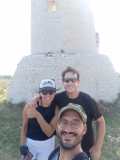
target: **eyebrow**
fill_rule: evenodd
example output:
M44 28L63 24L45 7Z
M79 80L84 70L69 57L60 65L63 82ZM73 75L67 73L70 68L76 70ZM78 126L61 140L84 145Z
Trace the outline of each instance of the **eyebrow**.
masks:
M82 121L81 118L75 118L70 121L76 121L79 122L77 121L81 122ZM61 116L61 121L62 119L65 120L69 120L66 118L62 118Z

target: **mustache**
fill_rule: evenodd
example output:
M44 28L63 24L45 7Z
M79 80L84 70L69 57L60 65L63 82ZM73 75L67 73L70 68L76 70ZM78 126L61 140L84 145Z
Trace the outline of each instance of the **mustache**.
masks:
M71 131L69 132L65 131L61 131L61 135L66 134L71 134L75 136L77 135L77 134Z

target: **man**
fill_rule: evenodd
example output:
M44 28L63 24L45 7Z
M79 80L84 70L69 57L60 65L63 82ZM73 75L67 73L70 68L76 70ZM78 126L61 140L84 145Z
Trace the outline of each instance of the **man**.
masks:
M70 103L65 107L64 108L63 107L58 116L57 126L56 131L58 138L60 142L60 146L55 149L50 155L48 159L49 160L88 160L88 156L83 151L81 147L81 141L83 137L86 132L86 125L87 117L82 108L82 106Z
M79 91L80 81L80 76L78 72L78 71L71 67L67 67L63 72L62 75L62 79L65 91L64 91L60 93L56 94L55 99L55 103L60 109L64 107L69 103L72 103L82 105L85 112L87 116L87 131L83 138L82 145L83 150L91 157L95 160L99 160L101 155L101 151L104 139L105 131L105 122L103 116L100 112L98 106L98 105L93 98L92 98L87 94ZM92 122L95 121L96 123L97 132L96 139L95 138L93 134Z
M62 80L65 91L64 91L60 93L56 94L54 101L54 102L59 108L60 109L66 106L67 104L72 103L82 105L85 112L87 116L87 131L83 138L82 142L82 146L83 150L87 153L90 158L96 160L100 160L101 153L102 147L104 141L105 129L105 123L103 115L100 112L97 104L94 99L87 94L79 90L80 84L80 76L78 71L71 67L68 67L63 71L62 76ZM96 127L96 139L93 133L92 122L95 121ZM35 104L36 99L35 101L34 99L32 103Z

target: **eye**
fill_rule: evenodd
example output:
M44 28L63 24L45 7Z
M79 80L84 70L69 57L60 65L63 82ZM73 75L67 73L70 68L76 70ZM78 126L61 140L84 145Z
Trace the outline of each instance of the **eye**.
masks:
M69 123L65 120L62 120L61 123L66 125L67 124Z

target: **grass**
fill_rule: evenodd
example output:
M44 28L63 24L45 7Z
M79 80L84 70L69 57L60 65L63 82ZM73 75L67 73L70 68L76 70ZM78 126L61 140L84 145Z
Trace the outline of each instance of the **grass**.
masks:
M115 120L119 118L117 117L113 120L109 117L105 117L106 121L107 127L104 147L103 150L103 154L102 159L105 160L120 160L120 138L119 136L120 130L119 126L120 122L120 118L118 122L118 119L117 121Z
M107 112L106 111L104 115L106 122L106 132L105 141L104 145L103 152L102 160L120 160L120 124L119 126L120 122L120 105L119 107L120 100L120 96L116 101L115 103L111 104L105 104L106 106L109 110Z
M0 160L15 160L19 159L19 139L20 135L21 119L21 113L22 107L18 106L19 105L13 105L9 103L1 103L0 106L0 140ZM22 106L22 104L20 105Z
M7 88L9 84L10 79L8 76L7 80L4 76L0 80L0 160L19 160L19 148L20 130L22 121L21 116L22 118L22 113L23 103L15 105L12 104L5 101L6 100ZM120 95L118 95L118 98L113 104L103 103L103 106L105 106L105 110L104 115L106 122L107 125L105 126L107 127L106 132L105 140L103 150L102 156L101 160L120 160Z
M18 160L19 158L19 142L21 123L21 118L22 108L23 104L14 105L5 102L0 104L0 147L0 160ZM104 116L105 116L107 127L107 133L105 139L104 147L103 149L102 160L120 160L120 135L119 137L120 131L120 112L119 108L115 108L114 110L113 106L111 107L110 107L109 111L105 112Z

